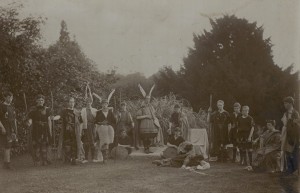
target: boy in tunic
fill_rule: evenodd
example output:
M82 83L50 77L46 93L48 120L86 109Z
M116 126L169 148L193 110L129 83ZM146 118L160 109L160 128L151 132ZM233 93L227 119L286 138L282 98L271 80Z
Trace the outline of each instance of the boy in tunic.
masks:
M50 108L44 106L45 101L45 97L42 95L38 95L36 99L36 103L37 105L32 108L28 115L28 123L29 127L32 124L31 138L32 142L32 153L33 161L35 166L39 164L40 163L43 165L51 164L47 156L48 147L51 139L51 115Z
M247 106L243 106L242 109L242 116L238 117L237 123L238 129L237 137L238 141L238 147L240 151L240 156L241 158L240 163L243 165L247 163L247 158L246 153L248 153L249 164L248 165L245 169L252 170L252 151L253 153L252 144L252 137L254 130L254 122L253 118L249 115L249 107Z
M13 99L13 94L10 92L6 92L5 91L4 96L5 101L0 105L0 125L1 133L0 137L1 144L4 148L4 159L3 168L5 169L9 169L9 170L13 169L11 165L11 149L14 142L17 142L17 133L16 114L14 108L11 104Z
M230 115L231 127L229 134L230 139L230 143L232 143L233 147L233 157L232 162L234 163L236 162L237 144L237 121L240 116L241 116L241 112L240 111L241 107L240 103L236 102L233 107L234 108L234 112Z
M126 141L127 139L129 144L125 144L128 145L133 145L133 136L134 122L131 115L129 111L127 111L127 104L124 102L122 102L121 105L121 109L119 113L118 112L117 123L117 138L120 144L120 139L121 137L123 141L124 140L124 136L126 136ZM123 133L124 131L126 134L126 135ZM122 145L124 145L123 143Z
M175 106L174 104L174 109L169 120L169 132L168 130L169 135L173 135L174 133L174 129L177 128L181 128L182 123L181 122L181 116L180 107L177 103Z
M224 101L218 99L217 103L218 111L215 112L211 114L211 120L213 128L213 147L211 156L213 157L217 156L217 160L222 161L220 162L225 162L227 158L227 153L225 148L229 141L229 133L228 135L231 126L230 121L230 116L228 112L224 110ZM208 110L211 111L211 109Z
M62 119L63 125L61 132L62 138L62 144L64 149L65 157L65 162L67 163L71 163L72 165L76 165L76 160L79 159L80 161L83 156L84 155L80 155L84 152L83 150L81 138L80 124L83 122L82 119L80 112L78 111L74 108L75 104L75 98L71 97L68 102L68 107L61 112L60 118Z

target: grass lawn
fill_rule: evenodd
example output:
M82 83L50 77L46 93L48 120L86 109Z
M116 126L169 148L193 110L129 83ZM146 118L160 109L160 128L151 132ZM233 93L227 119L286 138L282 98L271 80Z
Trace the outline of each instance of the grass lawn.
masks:
M225 164L217 163L212 163L210 170L203 171L209 175L203 175L185 170L174 168L163 168L150 164L154 157L136 157L125 160L118 160L116 161L110 160L106 165L89 163L84 165L71 166L60 163L56 163L49 166L44 166L34 167L29 156L24 156L15 159L13 163L16 170L12 171L7 171L0 168L0 192L3 193L117 193L201 193L269 193L298 192L300 188L300 183L298 179L285 179L283 180L278 177L263 173L250 173L243 170L240 166L230 163Z

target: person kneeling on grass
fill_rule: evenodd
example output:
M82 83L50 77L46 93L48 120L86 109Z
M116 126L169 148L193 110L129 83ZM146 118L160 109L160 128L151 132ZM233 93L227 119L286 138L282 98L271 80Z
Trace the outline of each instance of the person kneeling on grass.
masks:
M187 142L184 142L180 144L178 148L178 154L177 156L173 158L169 158L160 160L156 160L151 163L158 165L156 166L169 167L175 167L179 168L180 167L184 169L191 166L202 166L207 165L207 162L204 161L204 157L201 155L196 155L193 145Z
M161 157L166 159L167 158L171 158L176 157L178 153L177 153L179 145L185 141L183 137L182 138L182 133L180 128L178 127L177 126L174 130L174 131L172 135L170 131L169 134L170 134L168 138L167 147L162 153Z
M122 131L121 129L118 139L118 145L125 148L128 152L128 155L131 154L132 150L131 147L132 143L132 139L131 138L128 134L124 128Z

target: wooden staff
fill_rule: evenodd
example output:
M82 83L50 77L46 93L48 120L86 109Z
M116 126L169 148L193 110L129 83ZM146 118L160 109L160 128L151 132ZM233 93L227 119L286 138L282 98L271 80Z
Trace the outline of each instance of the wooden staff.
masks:
M25 111L27 115L28 110L27 101L26 100L26 96L24 92L23 95L25 106Z
M51 98L51 127L53 128L50 128L50 131L52 135L53 139L52 151L54 151L54 159L56 160L57 155L56 140L56 134L54 124L54 118L53 120L54 112L54 102L53 95L52 91L50 92ZM52 133L51 131L52 129Z
M209 139L208 147L209 145L208 149L209 153L208 151L208 157L210 160L210 153L212 146L213 146L211 140L212 142L212 125L210 120L211 118L211 112L208 112L208 120L207 118L208 124L208 133L209 131L208 139L209 137L208 141ZM212 94L210 94L210 103L209 108L212 109Z

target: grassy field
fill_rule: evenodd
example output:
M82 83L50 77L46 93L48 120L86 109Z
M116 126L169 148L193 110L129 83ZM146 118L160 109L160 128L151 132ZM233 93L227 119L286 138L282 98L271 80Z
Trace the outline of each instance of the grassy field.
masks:
M218 163L213 163L211 169L204 172L209 175L203 175L181 169L173 168L161 168L151 164L151 161L156 158L142 157L138 157L115 161L110 160L106 165L89 163L84 165L71 166L60 163L56 163L49 166L44 166L36 167L32 166L31 160L28 156L24 156L14 161L15 171L7 171L0 168L0 192L3 193L128 193L211 193L281 193L286 192L291 193L298 192L300 188L300 183L298 179L287 179L283 180L278 177L263 173L258 174L245 171L241 167L231 163L224 164Z

